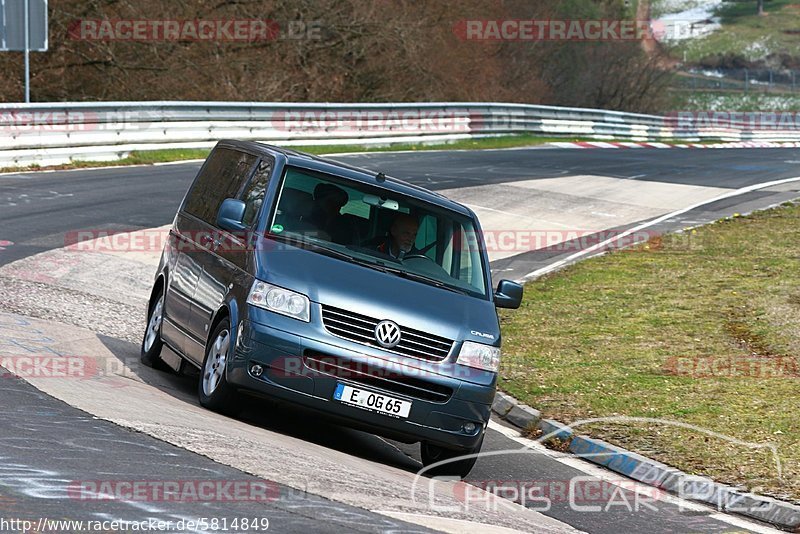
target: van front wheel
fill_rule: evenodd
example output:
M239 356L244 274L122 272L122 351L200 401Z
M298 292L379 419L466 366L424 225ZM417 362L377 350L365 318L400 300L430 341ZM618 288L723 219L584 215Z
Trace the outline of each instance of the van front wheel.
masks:
M483 435L476 447L466 450L453 450L425 442L421 442L421 456L424 467L427 467L438 462L450 460L425 472L430 476L457 476L463 478L467 476L474 466L477 460L477 455L480 451L484 440ZM468 456L465 458L459 458L463 456Z
M229 320L226 318L221 321L214 330L209 340L198 386L198 393L200 405L217 412L229 414L234 411L236 398L236 391L227 381L226 370L229 357L232 350L231 341L231 329Z

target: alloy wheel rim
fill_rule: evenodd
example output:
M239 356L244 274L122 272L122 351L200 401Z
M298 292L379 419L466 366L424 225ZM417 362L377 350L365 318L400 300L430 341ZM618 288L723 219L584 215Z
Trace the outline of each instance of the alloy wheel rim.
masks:
M163 307L164 299L162 294L154 308L149 321L145 338L144 351L147 352L152 348L160 334L160 330L163 319Z
M203 374L203 391L206 396L210 396L217 388L222 379L226 364L229 346L230 336L229 330L225 329L219 333L209 350Z

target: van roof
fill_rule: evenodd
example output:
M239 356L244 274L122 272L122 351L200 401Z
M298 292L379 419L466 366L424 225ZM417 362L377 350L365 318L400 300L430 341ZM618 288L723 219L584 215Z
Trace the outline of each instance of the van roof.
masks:
M386 175L383 182L378 180L378 172L354 166L337 161L283 147L255 142L232 140L224 140L219 143L259 153L279 152L286 157L289 165L344 177L367 184L375 185L452 210L471 217L476 216L469 208L439 193L394 177Z

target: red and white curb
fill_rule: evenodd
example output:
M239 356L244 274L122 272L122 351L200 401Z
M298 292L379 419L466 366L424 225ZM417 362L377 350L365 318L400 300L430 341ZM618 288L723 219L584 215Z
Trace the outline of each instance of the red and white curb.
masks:
M714 148L800 148L800 142L761 142L753 141L731 142L726 142L707 144L694 143L676 144L671 144L655 142L623 142L611 141L607 142L597 141L587 141L583 142L551 142L546 145L557 148L563 148L588 149L592 148L621 149L630 148L634 149L645 148L701 148L703 149Z

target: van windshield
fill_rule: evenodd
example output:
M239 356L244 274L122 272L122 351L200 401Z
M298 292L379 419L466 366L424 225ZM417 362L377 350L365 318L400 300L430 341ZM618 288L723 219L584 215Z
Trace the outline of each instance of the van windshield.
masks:
M472 219L452 211L374 186L294 167L286 167L277 203L269 227L269 234L274 237L298 241L311 245L309 248L397 275L458 292L488 299L481 242Z

